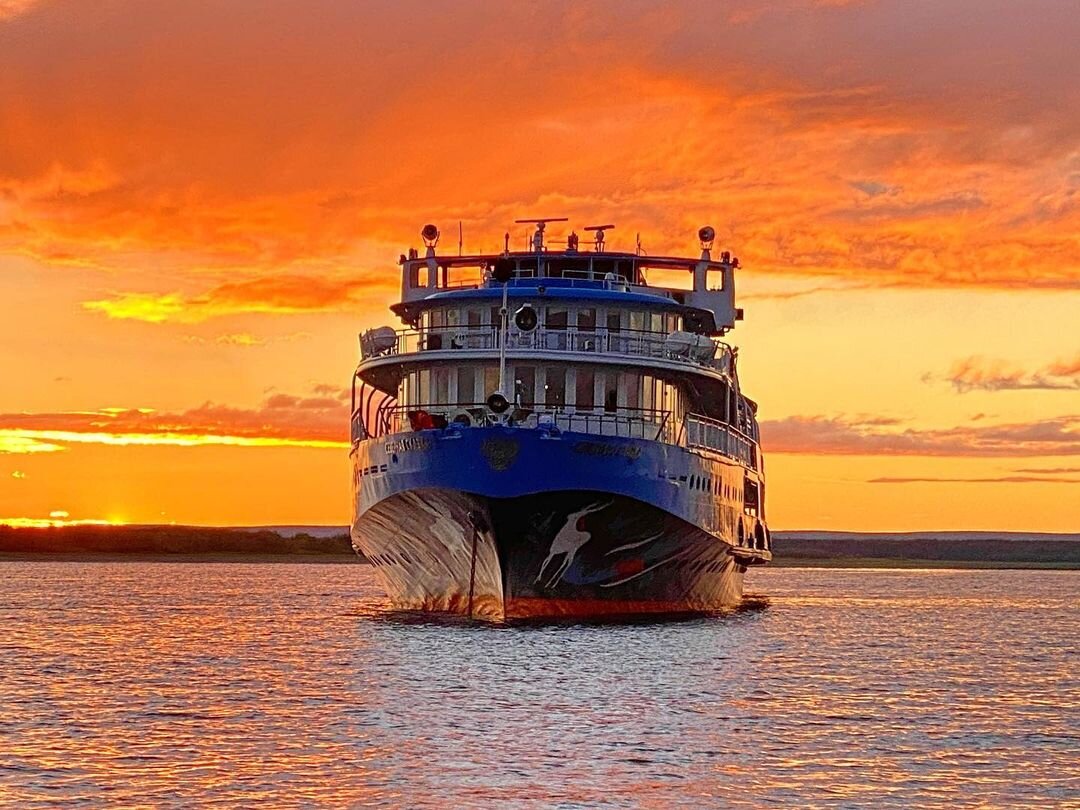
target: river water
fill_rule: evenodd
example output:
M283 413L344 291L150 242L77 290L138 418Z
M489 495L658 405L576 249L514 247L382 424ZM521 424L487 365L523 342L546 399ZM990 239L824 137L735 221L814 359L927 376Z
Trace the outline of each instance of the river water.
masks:
M754 570L748 576L749 604L732 615L669 623L501 628L421 621L389 613L367 566L339 564L2 562L0 566L0 806L63 806L710 807L1080 807L1080 571Z

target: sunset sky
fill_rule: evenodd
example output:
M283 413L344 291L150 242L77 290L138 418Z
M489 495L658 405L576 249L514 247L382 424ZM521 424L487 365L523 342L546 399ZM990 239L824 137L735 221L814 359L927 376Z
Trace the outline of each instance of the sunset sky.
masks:
M466 251L497 250L514 218L545 215L615 222L608 246L632 250L637 232L649 254L697 254L696 228L708 222L744 264L736 283L747 318L729 337L739 346L744 389L760 403L771 524L778 529L1080 531L1080 5L1068 1L765 0L725 3L267 2L0 1L0 518L215 524L346 523L349 517L348 390L360 330L395 322L387 309L399 290L397 261L427 220L463 232Z

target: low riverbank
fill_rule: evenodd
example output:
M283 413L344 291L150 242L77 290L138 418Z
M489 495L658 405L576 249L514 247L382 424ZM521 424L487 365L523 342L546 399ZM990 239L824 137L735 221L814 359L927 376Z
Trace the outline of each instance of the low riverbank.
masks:
M0 552L0 562L46 562L115 563L152 562L161 563L292 564L363 565L368 561L353 553L329 553L311 554L291 553L277 554L255 553L184 553ZM1080 562L1030 562L978 560L909 559L878 557L792 558L776 557L769 566L774 568L875 569L1032 570L1080 570Z
M86 562L150 561L200 563L301 563L362 564L364 560L352 551L347 531L337 527L275 527L233 528L166 526L77 526L42 528L14 528L0 525L0 560L68 560ZM965 532L875 534L807 531L773 533L774 567L825 568L1072 569L1080 569L1080 535Z

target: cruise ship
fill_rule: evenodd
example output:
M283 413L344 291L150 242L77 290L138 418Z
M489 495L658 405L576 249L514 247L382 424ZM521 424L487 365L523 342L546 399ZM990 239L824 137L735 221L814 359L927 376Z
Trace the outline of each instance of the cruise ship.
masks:
M353 481L352 544L369 562L395 609L450 612L493 622L559 618L582 619L701 613L729 609L741 601L744 572L772 560L756 403L740 390L735 350L721 339L744 315L734 304L736 259L726 250L713 257L714 229L701 227L697 259L660 256L609 250L605 238L612 225L588 226L585 242L572 230L556 243L547 229L561 219L517 220L528 229L516 251L507 232L502 253L452 256L439 250L440 229L423 226L424 255L414 248L401 255L401 301L390 307L404 328L379 327L360 335L361 358L352 383L351 454Z

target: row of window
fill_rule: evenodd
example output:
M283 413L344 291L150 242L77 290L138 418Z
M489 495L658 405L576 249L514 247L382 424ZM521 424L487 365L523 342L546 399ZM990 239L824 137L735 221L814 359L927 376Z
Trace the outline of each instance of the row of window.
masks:
M518 278L565 278L598 280L606 280L612 277L633 283L642 281L635 262L612 260L594 257L572 258L563 257L550 259L545 257L524 259L515 262L514 276ZM485 272L477 265L452 267L437 265L437 277L432 279L426 262L412 262L407 267L406 276L407 286L411 289L418 289L433 282L440 289L463 284L476 284L481 280L490 281L490 272Z
M512 392L517 403L526 408L541 406L556 408L571 407L579 411L602 408L607 411L626 409L666 412L680 420L685 410L684 398L678 385L662 379L635 371L618 371L607 368L578 365L513 363L507 365L507 378L513 385ZM498 388L498 366L493 364L466 364L455 366L437 366L410 371L403 376L398 393L398 403L410 407L482 403Z
M676 313L608 307L604 308L557 304L540 305L533 304L539 318L539 327L553 330L575 328L579 331L595 331L599 328L614 332L626 330L651 332L670 334L682 328L682 317ZM477 306L438 307L427 310L421 316L421 328L462 328L499 327L501 323L500 306L483 307Z
M545 364L515 362L507 364L507 391L521 407L573 408L578 411L630 409L669 414L673 424L679 423L687 411L702 412L736 428L754 440L758 440L758 426L745 399L728 387L718 401L696 402L691 408L680 385L647 373L587 365ZM440 365L412 370L404 374L399 387L397 400L402 406L423 408L483 403L499 386L498 366L493 363L468 363L456 365Z

